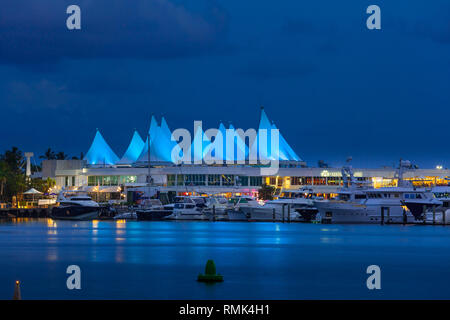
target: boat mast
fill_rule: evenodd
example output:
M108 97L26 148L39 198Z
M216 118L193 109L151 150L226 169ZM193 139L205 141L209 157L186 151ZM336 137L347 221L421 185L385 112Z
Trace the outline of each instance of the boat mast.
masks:
M147 183L149 187L150 187L151 180L150 169L150 157L151 159L150 154L150 135L149 133L147 138L148 146L148 176ZM150 188L149 189L149 195L150 193Z

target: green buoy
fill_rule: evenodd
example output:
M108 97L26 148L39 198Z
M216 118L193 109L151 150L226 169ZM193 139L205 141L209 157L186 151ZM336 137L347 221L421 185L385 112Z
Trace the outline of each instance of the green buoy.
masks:
M213 260L208 260L206 264L205 270L205 274L199 274L198 277L197 281L206 282L222 282L223 280L223 276L219 274L216 274L216 268L215 264Z

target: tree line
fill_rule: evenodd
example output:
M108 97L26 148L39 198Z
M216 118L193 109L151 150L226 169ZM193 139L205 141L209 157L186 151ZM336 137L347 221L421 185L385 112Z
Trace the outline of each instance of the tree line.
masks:
M23 152L16 147L12 147L10 150L6 150L4 153L0 154L0 202L11 202L13 197L21 195L25 191L31 188L33 188L47 195L49 191L55 184L55 180L48 178L44 180L41 178L26 178L26 159L24 156ZM40 159L49 160L64 160L69 158L69 156L63 152L55 152L49 148L48 148L44 155L39 156ZM37 172L41 171L41 166L35 163L30 165L32 172ZM83 159L83 155L81 152L80 157L73 156L72 159Z

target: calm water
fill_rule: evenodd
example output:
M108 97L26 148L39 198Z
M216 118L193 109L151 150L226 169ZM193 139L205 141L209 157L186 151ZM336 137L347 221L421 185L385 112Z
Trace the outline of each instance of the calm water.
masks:
M323 225L307 224L207 222L67 222L47 220L0 221L0 299L10 299L13 293L14 281L20 278L23 299L331 299L391 298L450 299L450 227L433 226ZM197 273L203 272L206 259L214 259L218 272L224 275L225 282L212 285L196 282ZM68 290L66 286L66 267L72 264L80 265L82 275L82 290ZM373 264L381 266L381 290L369 291L366 287L366 267Z

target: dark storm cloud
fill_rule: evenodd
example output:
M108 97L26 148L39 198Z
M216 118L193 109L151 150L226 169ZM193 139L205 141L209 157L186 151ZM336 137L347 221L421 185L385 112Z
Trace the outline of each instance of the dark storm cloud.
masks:
M60 110L67 107L69 100L66 86L46 78L41 78L43 79L22 81L23 80L13 80L5 84L0 84L0 100L3 107L14 111L18 113L41 110Z
M69 31L66 27L66 8L75 1L64 1L42 0L37 1L13 0L3 4L0 13L0 63L29 64L42 64L46 70L45 66L64 58L84 59L89 58L131 58L154 59L174 58L201 54L218 48L225 36L228 23L227 13L214 1L196 1L196 8L188 8L181 4L176 4L168 0L137 0L133 1L79 0L75 2L81 9L82 29Z
M446 126L436 125L436 114L441 119L449 118L449 0L417 0L377 1L382 11L382 31L366 29L366 5L360 1L308 1L288 0L277 3L267 0L69 0L2 0L0 8L0 105L5 120L0 127L0 149L4 150L14 145L41 155L49 146L75 156L87 150L98 126L114 151L120 154L127 148L134 127L143 135L148 129L150 115L164 113L171 128L192 128L192 120L203 120L205 128L215 127L220 120L231 120L236 127L246 128L258 126L258 107L261 103L295 151L313 165L320 159L341 164L349 154L369 166L390 163L400 157L423 161L435 166L437 160L450 159L450 151L441 146L450 139ZM66 9L69 4L79 4L82 11L82 31L66 30ZM420 147L426 139L427 152Z

